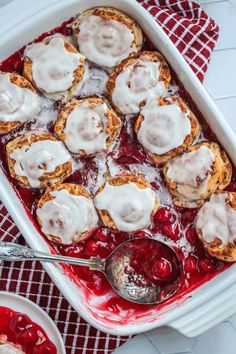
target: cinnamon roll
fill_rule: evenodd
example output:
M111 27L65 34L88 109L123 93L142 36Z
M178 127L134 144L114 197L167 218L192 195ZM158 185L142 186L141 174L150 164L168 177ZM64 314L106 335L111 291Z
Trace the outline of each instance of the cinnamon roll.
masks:
M203 243L208 253L212 256L224 261L235 262L236 260L236 192L218 191L212 195L209 201L205 202L199 211L196 220L196 230L199 237Z
M107 104L102 98L95 97L91 97L71 102L62 108L55 124L54 130L57 135L65 144L72 153L83 155L88 155L97 153L97 152L106 150L115 140L119 133L121 125L121 120L113 110Z
M64 181L73 171L73 162L71 156L61 141L59 141L50 134L40 131L34 131L21 135L6 144L6 150L9 170L12 177L18 180L23 184L35 188L46 188L60 182Z
M192 145L201 132L201 127L197 119L185 103L178 97L166 97L164 98L149 100L142 109L138 117L135 125L135 129L138 139L147 151L156 164L161 164L173 157L183 152L188 146Z
M0 72L0 134L6 134L14 130L22 125L26 122L32 120L37 114L39 110L39 99L35 89L29 81L25 78L17 74L13 73L8 73Z
M78 95L81 88L87 76L87 66L85 57L74 47L70 41L62 36L52 36L39 43L34 43L27 47L24 53L24 69L23 73L26 78L32 82L35 87L45 95L52 99L67 101Z
M163 169L164 177L170 192L174 197L173 201L175 205L190 208L195 208L199 207L203 204L204 200L210 198L208 197L218 189L225 189L230 182L232 174L232 167L225 152L221 150L217 143L209 142L203 142L188 148L184 154L175 157L166 163Z
M110 178L104 185L99 188L94 199L94 204L97 209L102 221L105 226L122 231L131 232L147 227L151 221L155 213L159 207L159 203L156 198L156 196L149 183L142 175L125 175L123 176L118 176Z
M72 25L72 29L80 51L88 59L92 62L100 66L111 68L117 65L132 54L141 50L143 39L142 31L136 22L131 18L117 9L106 7L98 7L86 11L79 15Z
M164 58L159 52L153 52L145 51L137 54L119 64L109 76L106 87L106 94L112 102L117 112L124 114L134 114L139 112L142 105L144 105L148 99L160 97L164 92L167 86L169 85L171 78L169 67Z
M98 217L91 198L88 192L83 186L69 183L64 183L48 189L39 200L36 211L37 219L40 227L42 231L51 241L64 244L69 244L83 240L88 237L96 226L98 221Z

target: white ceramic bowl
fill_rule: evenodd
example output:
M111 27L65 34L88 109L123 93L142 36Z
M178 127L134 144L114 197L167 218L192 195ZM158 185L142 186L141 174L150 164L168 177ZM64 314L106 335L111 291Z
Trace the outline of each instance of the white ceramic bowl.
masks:
M164 32L151 16L134 0L75 0L42 0L38 2L31 0L24 0L24 6L20 0L16 0L0 12L0 61L41 34L53 28L77 13L95 6L114 6L130 15L137 21L154 44L164 55L169 63L177 74L199 109L210 125L235 164L236 164L236 140L234 134L208 94L176 48ZM50 264L43 265L57 286L77 312L87 321L102 331L118 335L125 335L143 332L158 327L165 325L172 327L189 337L198 335L228 317L236 311L236 265L226 270L187 296L162 309L158 313L150 310L148 314L140 318L133 318L121 325L119 319L114 319L112 315L106 316L102 313L94 312L93 308L79 288L65 275L60 267ZM29 219L21 203L7 179L0 169L0 196L30 246L39 250L48 251L49 247L44 240L38 233Z

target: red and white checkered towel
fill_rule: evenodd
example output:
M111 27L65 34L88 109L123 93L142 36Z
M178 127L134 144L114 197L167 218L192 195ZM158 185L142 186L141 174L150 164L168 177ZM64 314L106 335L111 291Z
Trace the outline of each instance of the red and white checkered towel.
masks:
M24 296L35 302L47 312L56 323L62 335L65 342L68 354L107 354L127 340L127 337L118 337L109 335L102 333L89 325L75 312L54 285L39 263L31 262L20 262L10 263L6 262L0 268L0 290L10 291ZM202 82L208 65L211 53L217 40L219 31L218 27L197 4L187 0L136 0L140 3L154 16L156 20L162 27L177 47L198 77ZM0 240L5 241L12 241L24 244L23 239L4 206L0 202Z

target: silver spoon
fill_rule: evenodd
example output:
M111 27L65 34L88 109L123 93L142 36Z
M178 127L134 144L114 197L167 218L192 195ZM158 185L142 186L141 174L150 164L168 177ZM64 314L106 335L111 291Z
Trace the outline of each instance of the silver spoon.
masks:
M93 258L87 259L83 259L52 254L37 251L17 244L4 242L0 243L0 260L12 261L27 260L38 260L42 262L51 262L64 263L89 267L90 269L103 272L107 278L112 287L120 296L129 301L141 304L155 304L163 302L173 296L178 290L180 286L182 278L182 265L180 260L176 253L172 248L161 242L154 239L132 239L121 244L105 259Z

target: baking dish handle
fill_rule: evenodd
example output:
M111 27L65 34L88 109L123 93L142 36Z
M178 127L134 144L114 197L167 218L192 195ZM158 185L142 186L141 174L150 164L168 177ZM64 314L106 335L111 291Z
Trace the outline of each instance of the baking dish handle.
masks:
M223 321L232 315L236 312L236 283L226 290L198 307L194 310L180 318L168 324L168 326L178 331L187 337L193 337L197 336L210 329L219 323Z

